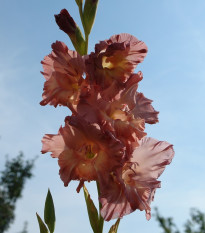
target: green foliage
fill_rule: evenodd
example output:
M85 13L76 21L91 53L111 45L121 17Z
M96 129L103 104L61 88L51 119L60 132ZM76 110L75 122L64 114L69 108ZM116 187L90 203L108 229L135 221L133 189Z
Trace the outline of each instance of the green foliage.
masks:
M113 224L109 231L109 233L117 233L118 228L120 221L120 219L118 219L114 225Z
M0 233L2 233L6 231L14 220L15 216L14 213L16 202L22 195L22 193L26 180L31 178L32 176L32 171L34 164L34 160L25 160L22 152L18 156L10 160L7 157L4 170L0 172L1 176L0 177Z
M36 213L37 219L39 224L40 232L41 233L49 233L47 228L45 224L39 215Z
M55 214L55 210L53 201L52 196L50 192L50 190L48 190L48 191L45 203L44 214L44 220L48 227L51 233L53 233L55 228L55 219L56 221Z
M83 43L81 44L85 46L83 47L81 46L84 51L84 53L82 54L86 55L88 51L88 44L89 36L95 20L97 9L98 4L99 0L85 0L85 3L83 7L83 0L75 0L77 5L78 5L79 11L80 16L84 31L85 37L84 45ZM79 51L77 50L79 53L83 51L79 50ZM73 45L75 46L74 43ZM77 49L79 49L78 47Z
M180 233L177 228L174 222L173 223L173 219L169 217L170 218L165 218L160 215L158 210L159 209L155 208L155 217L159 224L162 229L163 229L163 233Z
M83 0L75 0L77 5L80 6L83 4Z
M85 200L86 202L88 214L90 222L92 228L94 233L99 233L99 227L98 212L91 198L89 193L88 192L88 191L84 185L83 187Z
M24 161L24 157L23 153L20 153L17 157L10 160L7 159L4 171L1 172L0 182L1 190L5 193L6 197L10 202L15 203L17 199L21 197L22 191L23 190L26 179L32 177L32 172L31 172L34 165L34 160L28 160Z
M205 231L205 214L198 210L194 208L192 210L191 208L190 216L191 214L191 219L186 222L184 226L185 228L185 233L204 233Z
M98 0L86 0L85 3L84 7L83 14L84 25L85 35L89 35L93 26L96 14L98 4Z
M191 219L187 220L184 226L184 233L205 233L205 214L198 210L194 208L192 208L190 213ZM164 233L180 233L176 225L173 221L173 218L165 218L160 215L158 210L159 209L155 208L155 213L154 215Z
M39 224L40 232L41 233L53 233L55 229L55 220L56 222L55 213L55 209L52 196L50 190L48 190L48 191L45 203L44 210L44 218L45 224L43 221L40 216L36 213L37 219ZM49 228L49 232L48 230Z
M2 233L6 231L9 227L9 225L14 221L15 215L14 217L14 212L15 206L8 201L8 200L4 198L7 195L0 190L0 233Z
M77 25L76 23L76 25L75 34L73 35L69 35L70 38L72 43L76 50L80 55L84 55L86 54L85 47L86 46L84 38L80 29Z

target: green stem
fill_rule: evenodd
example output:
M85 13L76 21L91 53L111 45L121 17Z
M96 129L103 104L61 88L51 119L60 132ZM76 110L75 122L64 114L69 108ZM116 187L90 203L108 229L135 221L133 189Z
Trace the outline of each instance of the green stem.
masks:
M85 35L85 55L88 54L88 47L89 35Z
M104 220L101 215L100 213L102 206L99 200L99 233L103 233L103 230ZM96 181L98 193L98 199L100 196L100 189L98 181L97 183Z
M79 8L79 12L80 16L84 31L85 35L85 48L84 55L87 55L88 53L88 46L89 36L86 32L85 25L83 17L83 9L82 11L83 7L81 3L78 7Z
M82 24L84 29L85 29L85 26L83 16L82 6L83 7L81 3L78 7L79 8L79 12Z

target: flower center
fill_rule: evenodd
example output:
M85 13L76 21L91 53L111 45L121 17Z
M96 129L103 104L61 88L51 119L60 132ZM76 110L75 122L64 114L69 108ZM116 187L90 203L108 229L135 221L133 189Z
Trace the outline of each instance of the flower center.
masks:
M134 185L134 181L132 177L133 177L133 175L135 172L131 167L129 163L127 163L123 166L122 177L123 181L124 179L125 184L130 185Z
M79 87L78 83L74 83L71 85L72 89L77 90L79 89Z
M110 116L113 120L121 119L119 120L123 121L126 121L127 120L127 116L126 113L119 109L114 111L113 111Z
M103 56L102 59L102 67L105 68L110 69L114 68L114 64L110 61L109 62L109 58L105 56Z
M94 146L90 145L86 145L85 148L85 157L89 159L92 159L96 157L97 155L97 150L96 152Z

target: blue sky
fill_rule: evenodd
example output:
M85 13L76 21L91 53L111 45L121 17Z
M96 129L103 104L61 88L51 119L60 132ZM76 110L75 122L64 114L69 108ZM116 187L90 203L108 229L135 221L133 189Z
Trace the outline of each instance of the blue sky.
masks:
M163 187L157 191L152 207L157 206L164 216L173 216L180 228L188 217L190 207L197 207L205 211L205 199L204 170L205 157L204 152L205 110L204 106L205 94L205 14L205 0L194 1L190 0L161 0L151 1L131 0L127 1L121 0L100 0L96 21L90 37L89 52L93 51L95 43L101 40L107 39L114 34L125 32L133 35L147 44L149 52L143 63L138 66L136 71L141 70L145 76L139 85L139 89L147 97L154 100L153 104L156 110L160 111L158 124L146 128L148 136L173 143L176 154L172 164L168 167L160 178ZM49 154L41 155L41 138L46 133L56 133L63 122L66 115L70 114L68 110L62 107L55 108L48 106L42 108L39 104L41 97L44 79L40 72L42 68L40 62L51 50L50 45L57 40L65 42L69 48L73 49L68 37L57 27L53 15L60 12L62 8L67 8L78 24L80 24L77 7L74 0L48 1L28 1L24 0L16 1L1 1L0 18L0 144L1 151L0 168L1 170L5 161L5 153L12 157L23 151L27 158L32 158L36 155L39 155L34 172L34 178L27 183L21 200L17 202L16 220L7 233L17 233L22 229L24 221L28 221L29 233L39 232L35 214L36 210L43 217L43 207L48 187L50 188L55 202L57 219L56 228L56 233L70 232L68 233L91 232L82 193L78 194L74 191L78 183L74 182L66 189L58 175L58 169L57 160L50 158ZM136 211L132 214L123 218L119 228L119 233L151 232L159 233L160 229L153 217L148 223L143 212ZM97 198L94 184L89 184L88 187L95 202ZM105 233L109 228L113 221L105 225Z

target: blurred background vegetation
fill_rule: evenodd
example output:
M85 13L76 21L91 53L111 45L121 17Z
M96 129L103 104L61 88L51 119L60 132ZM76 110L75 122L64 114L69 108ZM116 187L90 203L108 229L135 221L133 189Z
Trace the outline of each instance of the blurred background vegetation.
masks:
M7 157L3 171L0 172L0 233L6 232L9 228L15 218L15 209L17 200L22 197L22 192L24 188L25 184L26 181L30 179L33 175L33 171L34 163L36 158L31 160L25 160L23 153L21 152L18 156L12 159L10 159ZM25 222L23 229L20 233L27 233L27 222Z
M183 233L181 232L188 233L205 233L205 214L199 210L194 208L193 207L190 211L190 218L184 223L184 227L183 231L179 230L179 229L175 223L173 218L171 217L164 218L166 217L164 217L159 213L158 208L155 208L155 212L154 216L159 224L160 227L162 231L162 233Z

